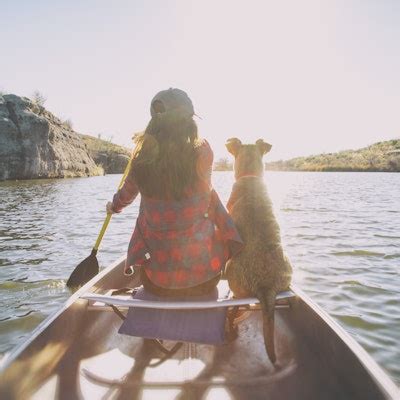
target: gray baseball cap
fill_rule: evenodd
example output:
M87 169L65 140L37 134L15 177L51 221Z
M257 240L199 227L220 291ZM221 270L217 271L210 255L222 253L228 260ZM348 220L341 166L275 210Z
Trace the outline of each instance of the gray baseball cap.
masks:
M161 102L163 106L164 111L179 110L185 115L191 118L194 114L194 110L192 102L187 93L182 90L175 88L169 88L169 89L161 91L155 95L153 99L152 99L150 111L152 118L156 115L157 111L156 110L155 103Z

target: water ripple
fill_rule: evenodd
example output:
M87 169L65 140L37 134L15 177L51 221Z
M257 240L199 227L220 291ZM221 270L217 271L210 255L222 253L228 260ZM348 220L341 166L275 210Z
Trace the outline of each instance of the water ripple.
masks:
M362 257L383 257L386 255L383 253L375 252L371 251L361 250L351 250L353 251L335 252L330 253L336 256L343 256Z

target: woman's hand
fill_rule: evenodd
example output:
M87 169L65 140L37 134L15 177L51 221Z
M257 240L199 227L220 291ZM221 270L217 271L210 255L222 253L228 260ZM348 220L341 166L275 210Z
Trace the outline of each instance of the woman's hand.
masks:
M112 202L107 202L106 207L107 214L114 214L115 212L112 207Z

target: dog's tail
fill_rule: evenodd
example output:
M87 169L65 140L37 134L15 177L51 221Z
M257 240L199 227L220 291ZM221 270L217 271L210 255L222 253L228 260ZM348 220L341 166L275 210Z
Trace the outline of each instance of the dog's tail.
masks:
M265 347L270 360L273 364L276 362L276 358L274 340L274 312L275 306L276 292L272 290L265 288L261 288L257 290L256 295L260 302L262 310L263 316L263 332Z

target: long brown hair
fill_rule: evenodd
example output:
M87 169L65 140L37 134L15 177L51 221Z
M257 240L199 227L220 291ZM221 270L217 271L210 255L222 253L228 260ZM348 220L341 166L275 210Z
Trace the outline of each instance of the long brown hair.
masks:
M177 200L182 198L185 190L196 182L196 153L195 149L198 144L197 126L193 118L183 114L178 110L172 110L155 114L150 121L144 133L135 137L136 146L133 153L133 158L130 172L137 184L141 193L147 196L165 199L170 198Z

